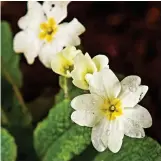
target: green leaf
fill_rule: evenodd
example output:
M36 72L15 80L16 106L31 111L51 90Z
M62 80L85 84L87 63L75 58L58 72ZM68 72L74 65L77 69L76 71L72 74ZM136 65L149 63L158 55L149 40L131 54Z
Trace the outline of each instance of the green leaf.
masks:
M19 55L15 54L13 50L12 34L11 29L8 23L4 21L2 21L1 26L1 54L2 70L2 74L6 76L4 77L8 77L13 84L19 87L22 85L22 76L19 67L19 63L20 59Z
M45 158L43 159L50 157L50 153L52 153L52 148L56 146L63 145L66 137L68 137L68 133L70 136L70 133L75 133L75 137L77 137L81 131L81 127L74 125L74 127L70 117L73 110L70 105L71 100L72 98L84 93L84 91L79 89L73 85L69 78L68 83L69 97L70 99L65 99L64 101L64 91L61 89L59 93L55 98L56 106L53 106L53 107L50 111L48 116L44 121L40 122L34 132L34 145L39 158ZM73 152L74 148L70 148L66 150L66 155L67 157L64 158L72 158L76 152ZM85 140L80 141L80 151L86 147L84 142L86 139L84 138ZM71 144L75 142L75 140L70 140L71 138L67 138L67 139ZM89 134L88 131L86 135L83 130L82 138L83 135L87 136ZM61 153L60 149L54 154L57 155L56 153ZM64 144L68 144L68 142L67 142ZM76 132L80 130L80 132ZM74 139L74 135L73 135L73 139Z
M13 50L13 41L11 29L8 23L4 21L2 21L1 26L1 49L2 47L1 54L1 59L2 67L1 65L2 73L1 81L2 83L2 107L6 116L8 116L9 121L13 124L22 124L26 125L30 124L31 120L32 119L27 107L26 106L22 97L21 93L19 89L21 87L22 83L22 77L21 72L19 66L20 60L20 56L14 53Z
M86 148L90 143L91 128L83 127L81 127L77 125L74 125L60 137L52 144L48 150L44 158L43 157L43 161L68 161L74 157L75 155L79 155L82 151L86 149Z
M28 109L24 101L19 88L21 87L22 83L22 77L20 69L20 55L14 53L13 48L13 41L11 29L9 24L8 23L3 21L1 24L1 60L2 65L1 67L2 71L1 75L2 91L2 100L1 105L3 113L2 114L2 123L9 131L15 138L17 144L19 149L18 150L21 157L21 154L25 158L32 156L33 156L31 151L35 152L34 151L32 147L32 132L31 123L32 119ZM6 156L6 161L10 161L8 160ZM16 160L13 157L12 160ZM31 158L27 160L31 160Z
M161 146L155 141L152 138L146 137L142 139L135 139L127 137L124 138L123 146L122 146L120 151L119 152L115 154L107 150L104 152L98 154L93 161L161 161Z
M64 101L58 104L50 110L48 117L45 120L38 124L37 128L34 132L34 143L37 154L38 154L39 158L44 158L41 160L46 161L67 161L84 150L90 142L90 129L88 128L81 127L74 124L72 122L70 117L73 110L70 106L70 101L68 100L64 100Z
M3 128L1 128L1 155L2 161L15 161L16 159L17 153L17 149L14 139L8 132L8 131Z
M34 145L38 155L41 158L45 155L50 147L59 136L69 129L72 124L70 117L72 110L72 109L70 106L70 101L66 100L62 101L64 102L58 104L50 110L48 117L43 121L39 123L37 127L34 132Z
M4 123L4 120L2 123L6 125L13 126L11 125L21 126L25 126L30 124L31 120L31 116L26 106L23 101L22 97L21 96L19 92L18 94L18 98L12 86L9 82L7 82L5 78L1 77L2 89L1 88L2 92L1 104L3 112L2 115L3 118L6 117L8 121Z

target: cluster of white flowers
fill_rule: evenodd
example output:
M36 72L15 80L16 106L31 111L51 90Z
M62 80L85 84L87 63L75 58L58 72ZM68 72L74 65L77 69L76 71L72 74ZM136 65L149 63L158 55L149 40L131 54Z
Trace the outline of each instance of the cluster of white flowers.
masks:
M27 14L18 21L18 26L23 30L16 34L15 38L14 39L14 50L18 53L24 53L25 56L29 64L33 64L34 60L38 56L40 60L46 67L50 68L51 62L52 57L58 52L62 50L65 46L71 45L75 46L80 45L80 40L79 35L81 35L85 30L84 26L75 18L69 23L62 23L60 24L61 21L66 18L67 14L67 5L70 3L67 1L45 1L42 5L39 3L35 1L29 1L28 4L28 10Z
M141 138L145 136L144 128L149 128L152 124L152 119L150 114L145 108L138 104L144 97L148 90L148 86L141 85L141 78L134 75L126 77L120 82L116 76L109 67L109 59L104 55L98 55L93 58L92 59L88 53L83 54L81 50L78 50L74 47L80 44L80 39L78 36L84 32L85 30L84 26L75 19L68 23L59 24L67 15L67 6L69 2L46 2L41 5L37 2L28 2L28 11L26 15L19 20L18 24L23 31L19 32L15 37L14 44L14 48L16 52L23 52L29 64L34 62L35 57L39 56L40 61L47 67L52 69L56 73L68 78L72 78L75 86L84 90L89 90L89 94L85 94L75 97L71 102L71 106L75 111L72 113L71 118L76 124L83 126L92 127L91 139L94 147L100 152L104 151L108 147L114 154L120 150L123 140L124 135L134 138Z

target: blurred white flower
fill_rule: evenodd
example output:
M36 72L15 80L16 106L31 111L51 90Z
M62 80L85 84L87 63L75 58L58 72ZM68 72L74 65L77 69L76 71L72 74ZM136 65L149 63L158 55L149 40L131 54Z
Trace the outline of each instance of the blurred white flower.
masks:
M86 90L90 89L89 88L88 81L87 83L86 76L88 74L93 74L93 73L101 70L106 67L109 67L108 62L109 64L109 59L104 55L96 55L92 60L90 56L87 52L84 56L83 53L80 53L75 57L74 62L74 69L71 73L71 75L73 79L73 84L79 88Z
M81 35L85 30L84 26L75 18L70 22L68 23L64 23L60 24L60 23L67 15L67 7L69 3L68 1L45 1L42 6L39 2L34 1L29 1L28 4L28 10L27 14L18 21L18 26L23 30L16 34L16 35L14 39L14 48L15 52L20 53L24 53L25 56L29 64L33 64L34 60L38 55L40 60L46 67L50 68L51 63L51 59L55 54L59 52L65 47L69 45L71 45L76 46L80 44L80 40L79 35Z
M94 147L100 152L104 151L108 147L111 151L115 153L119 151L121 147L124 135L124 134L130 137L135 138L141 138L145 136L144 129L142 128L149 128L152 124L152 120L151 116L147 110L143 107L137 104L145 95L149 86L141 85L141 81L140 77L136 76L129 76L125 78L120 82L115 75L110 69L105 68L102 71L94 73L93 75L88 75L89 87L91 94L86 94L78 96L72 100L71 105L76 111L72 113L71 118L74 122L81 126L93 127L92 130L91 139Z
M67 47L58 53L54 55L51 61L51 67L54 72L61 75L69 78L70 76L71 78L71 71L73 70L74 66L74 60L73 60L75 56L79 53L81 53L81 50L75 50L77 49L73 46L69 46Z

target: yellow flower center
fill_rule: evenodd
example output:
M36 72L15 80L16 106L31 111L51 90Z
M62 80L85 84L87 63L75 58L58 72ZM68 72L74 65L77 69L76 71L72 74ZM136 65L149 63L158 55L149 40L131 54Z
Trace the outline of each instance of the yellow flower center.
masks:
M40 24L40 29L39 38L43 40L47 40L45 41L50 42L53 40L54 36L56 33L58 29L58 27L54 19L53 18L49 18L48 21Z
M71 64L64 66L63 71L64 74L68 76L70 76L70 74L74 67L72 64L70 65Z
M121 99L115 98L111 100L105 100L102 106L101 105L101 110L108 120L115 120L117 116L119 116L123 114L122 108L122 104L120 100Z
M73 62L73 60L69 60L64 57L63 55L59 54L59 55L61 59L61 64L62 64L60 69L59 69L63 75L68 76L66 77L70 77L70 74L74 67Z

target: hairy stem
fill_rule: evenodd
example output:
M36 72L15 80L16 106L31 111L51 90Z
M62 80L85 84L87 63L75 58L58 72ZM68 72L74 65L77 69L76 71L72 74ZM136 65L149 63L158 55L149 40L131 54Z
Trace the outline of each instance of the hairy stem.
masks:
M68 78L64 77L65 76L60 76L59 79L59 84L60 86L63 90L64 91L64 95L65 99L69 99L69 95L68 82Z

